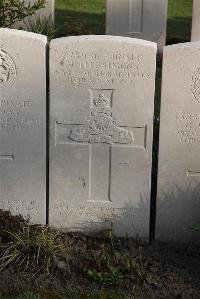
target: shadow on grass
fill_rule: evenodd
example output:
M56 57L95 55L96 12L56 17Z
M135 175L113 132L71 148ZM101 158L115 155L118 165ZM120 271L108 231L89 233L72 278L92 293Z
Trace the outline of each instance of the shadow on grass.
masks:
M73 23L78 21L84 23L88 30L93 34L98 34L96 35L103 34L104 36L106 29L106 13L102 12L103 13L96 13L76 12L78 11L55 9L55 24L57 29L58 29L56 37L66 36L68 35L67 28L67 24ZM181 43L190 41L191 37L191 17L168 17L167 26L167 44ZM82 35L81 31L79 34Z
M57 29L57 33L56 37L67 36L68 36L67 27L67 25L75 22L79 22L84 24L87 30L91 32L91 34L97 34L95 35L105 34L106 21L106 17L105 13L98 14L92 13L88 13L78 12L70 10L62 10L56 9L55 14L55 26ZM80 32L79 35L80 35L84 34Z
M192 21L190 17L174 17L172 18L168 18L167 25L167 42L166 42L168 45L171 44L181 43L188 42L191 40L191 21Z

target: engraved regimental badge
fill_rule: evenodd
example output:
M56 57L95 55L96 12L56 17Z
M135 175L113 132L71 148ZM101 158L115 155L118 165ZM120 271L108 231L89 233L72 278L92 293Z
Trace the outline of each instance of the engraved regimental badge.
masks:
M111 100L102 93L100 89L95 97L92 95L90 111L89 117L87 119L88 124L77 127L72 129L69 138L74 141L80 142L97 143L104 143L111 144L115 143L126 144L133 143L134 139L133 134L127 130L123 128L117 126L117 123L115 119L112 114Z
M8 53L0 49L0 88L5 88L10 87L14 84L16 77L16 67L14 62Z

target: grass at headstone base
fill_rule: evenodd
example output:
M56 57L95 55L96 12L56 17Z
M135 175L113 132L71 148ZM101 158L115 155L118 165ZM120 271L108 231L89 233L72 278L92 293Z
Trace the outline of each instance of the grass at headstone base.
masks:
M29 221L17 216L13 216L8 212L0 210L0 264L1 264L4 248L8 248L13 236L5 231L14 232L14 236L23 235L24 227L29 227L30 242L27 242L27 235L25 235L26 242L19 242L19 247L14 246L13 248L26 256L29 254L29 257L32 262L30 266L26 267L17 260L13 261L6 267L0 271L0 299L63 299L67 298L104 299L165 298L200 298L200 286L199 282L200 272L200 247L157 242L150 245L141 241L130 238L118 238L110 231L102 231L92 236L88 236L78 233L65 233L57 230L49 229L45 245L45 254L59 246L60 250L55 252L53 261L49 270L37 271L42 265L37 263L37 253L42 254L42 249L39 250L32 245L32 236L39 238L43 229L40 225L30 225ZM51 234L57 238L51 238ZM12 252L12 247L9 252Z

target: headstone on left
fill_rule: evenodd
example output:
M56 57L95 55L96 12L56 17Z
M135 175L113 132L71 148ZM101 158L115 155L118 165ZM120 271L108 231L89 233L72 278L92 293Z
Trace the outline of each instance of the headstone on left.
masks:
M0 209L9 210L15 215L30 216L31 223L46 223L46 45L47 41L46 37L32 33L10 29L0 29Z
M113 229L114 233L123 236L128 235L148 239L149 230L152 142L153 110L157 44L151 42L123 37L103 36L83 36L81 37L70 37L53 40L50 46L50 107L51 121L50 164L50 225L69 230L88 232L93 232L104 229Z
M28 31L30 28L30 24L32 25L36 24L36 23L38 19L46 21L48 20L49 23L53 23L54 21L54 20L55 0L46 0L45 7L43 8L38 10L33 16L25 18L23 21L13 24L12 28L18 29L21 28L25 30L27 29ZM32 5L37 1L35 0L24 0L25 4L28 5L29 3Z
M106 25L106 34L111 35L124 36L147 40L155 42L158 44L158 49L162 50L165 45L166 37L166 30L167 14L168 0L107 0Z

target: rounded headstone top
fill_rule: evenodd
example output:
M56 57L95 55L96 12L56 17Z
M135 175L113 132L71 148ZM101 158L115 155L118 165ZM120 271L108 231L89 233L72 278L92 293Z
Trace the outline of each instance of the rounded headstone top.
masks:
M20 30L5 28L0 28L0 37L3 34L7 34L15 36L21 36L21 37L33 39L42 41L43 42L46 44L47 42L47 37L43 35L31 32Z
M164 52L173 51L173 50L182 49L199 49L200 47L200 41L196 41L198 42L193 42L181 43L170 45L164 47Z
M89 41L87 42L94 41L100 41L105 42L103 41L115 42L119 42L129 44L135 44L152 48L156 50L157 50L157 44L153 42L135 38L125 37L120 36L102 35L84 35L80 36L73 36L65 37L54 39L51 41L51 45L58 44L60 43L61 44L68 42L84 42Z

